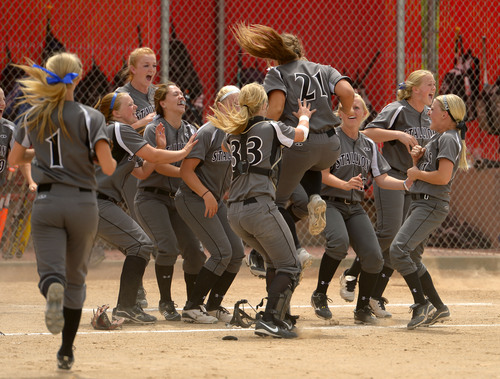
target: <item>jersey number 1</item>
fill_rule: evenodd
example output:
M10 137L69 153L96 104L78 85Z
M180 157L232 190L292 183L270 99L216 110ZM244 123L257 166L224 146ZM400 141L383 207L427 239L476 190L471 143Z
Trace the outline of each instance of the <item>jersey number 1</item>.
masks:
M59 128L56 132L44 140L49 143L50 149L51 168L62 168L63 166L61 158L60 143L60 130Z

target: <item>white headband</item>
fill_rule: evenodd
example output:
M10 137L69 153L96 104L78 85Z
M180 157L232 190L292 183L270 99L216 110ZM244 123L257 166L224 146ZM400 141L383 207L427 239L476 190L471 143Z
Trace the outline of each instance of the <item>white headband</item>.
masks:
M231 90L221 97L218 101L218 102L222 102L224 100L229 96L233 94L236 94L240 92L240 89L234 86L230 86L231 88Z

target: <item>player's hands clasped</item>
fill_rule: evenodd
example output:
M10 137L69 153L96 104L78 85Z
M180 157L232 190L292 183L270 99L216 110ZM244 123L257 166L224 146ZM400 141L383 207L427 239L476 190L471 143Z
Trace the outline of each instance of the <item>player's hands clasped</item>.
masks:
M421 159L424 154L426 150L425 148L417 144L418 145L413 146L410 153L413 161L413 164L416 165L420 159Z
M418 145L418 142L415 137L407 133L403 132L399 132L398 135L398 140L406 146L409 153L411 153L411 151L413 147Z

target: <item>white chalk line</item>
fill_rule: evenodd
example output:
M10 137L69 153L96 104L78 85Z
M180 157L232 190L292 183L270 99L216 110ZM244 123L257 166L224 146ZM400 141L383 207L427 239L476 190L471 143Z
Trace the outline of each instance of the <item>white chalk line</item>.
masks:
M215 329L194 329L172 330L127 330L103 331L78 332L78 335L85 335L136 334L169 334L208 333L222 333L229 335L236 333L249 332L254 332L254 328L247 328L249 329L228 327L229 328ZM353 330L382 329L406 329L405 325L372 326L366 325L334 325L330 326L306 327L299 327L299 336L301 330L314 330L312 331L324 330L328 331L335 330ZM455 324L439 324L441 325L432 326L428 328L421 328L423 329L444 328L460 328L464 329L471 328L500 328L500 324L463 324L459 325ZM0 338L4 336L51 336L51 333L1 333Z
M220 329L193 329L171 330L130 330L102 331L78 332L79 335L91 335L117 333L128 334L143 334L166 333L192 333L235 332L253 332L253 328L246 329L240 328L229 327ZM355 329L364 328L362 329L373 328L407 329L405 325L383 325L373 326L365 325L361 326L357 325L329 325L331 326L308 327L299 328L299 330L342 330ZM454 328L499 328L500 324L464 324L460 325L452 324L441 324L437 327ZM449 307L464 306L486 306L484 307L494 306L494 303L447 303ZM5 336L38 336L51 335L51 333L0 333L0 337ZM352 303L345 305L331 305L330 308L351 308L355 305ZM412 304L399 303L401 304L391 304L391 307L408 307ZM311 308L311 305L296 305L291 308ZM83 312L92 312L92 309L85 308ZM157 308L148 308L147 311L157 311ZM228 309L233 309L233 307L228 307ZM178 308L180 311L182 308Z

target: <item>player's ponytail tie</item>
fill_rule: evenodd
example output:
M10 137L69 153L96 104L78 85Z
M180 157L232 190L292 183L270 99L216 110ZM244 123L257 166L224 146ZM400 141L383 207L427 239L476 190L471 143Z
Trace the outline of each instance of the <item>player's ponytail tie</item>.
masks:
M457 127L460 131L462 141L463 140L465 140L466 133L468 129L467 128L465 121L461 120L463 121L458 122Z
M47 84L52 85L60 83L68 84L72 84L74 79L79 76L77 75L79 74L72 72L74 73L69 73L67 74L62 78L53 72L43 67L36 64L35 63L32 67L40 69L48 74L47 79L46 77L47 83Z
M404 82L402 82L398 84L398 89L400 90L404 90L408 87L406 87L406 83Z

